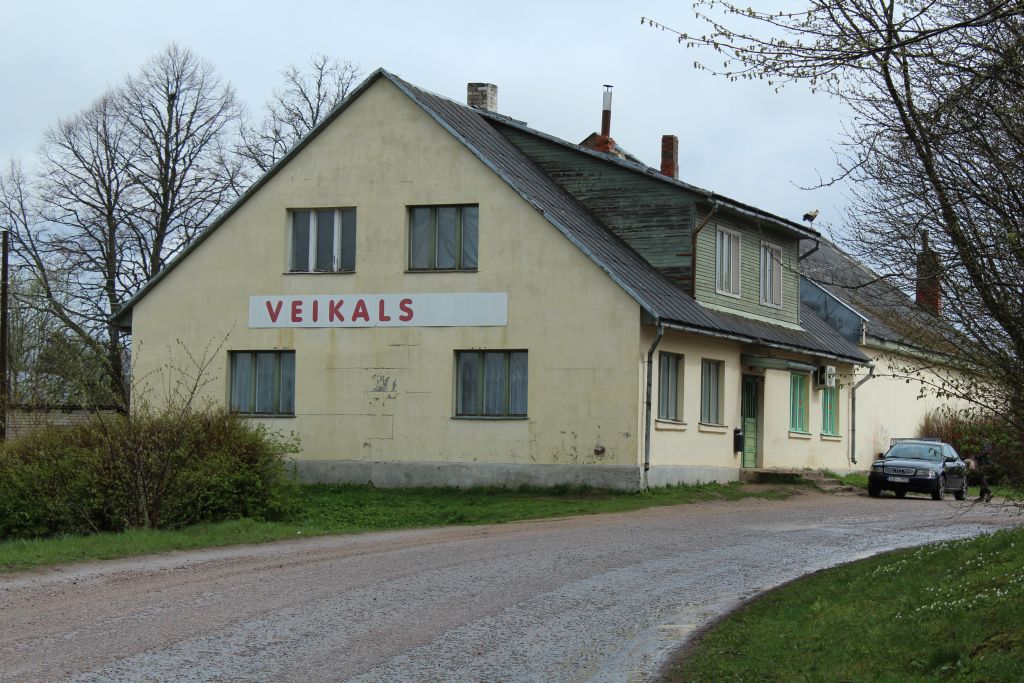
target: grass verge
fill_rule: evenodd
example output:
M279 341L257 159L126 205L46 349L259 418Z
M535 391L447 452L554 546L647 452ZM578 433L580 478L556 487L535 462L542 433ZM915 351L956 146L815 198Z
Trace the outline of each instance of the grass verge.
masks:
M665 487L641 493L566 488L513 490L497 489L379 489L366 486L340 485L307 485L300 487L291 517L285 522L264 522L247 519L192 526L176 530L133 530L128 532L0 542L0 571L5 572L81 561L109 559L159 552L255 543L299 537L381 530L450 525L500 523L521 520L621 511L715 500L733 500L750 497L783 498L791 494L786 488L753 490L737 484Z
M890 553L818 573L773 591L724 619L667 666L663 680L674 683L685 681L985 681L1024 681L1024 528L969 540L943 543Z

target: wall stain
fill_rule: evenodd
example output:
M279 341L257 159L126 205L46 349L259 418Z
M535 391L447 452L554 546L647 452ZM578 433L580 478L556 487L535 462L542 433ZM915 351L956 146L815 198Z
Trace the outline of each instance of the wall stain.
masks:
M382 373L377 373L370 376L373 381L373 386L370 390L371 392L388 393L397 391L397 379L388 376Z

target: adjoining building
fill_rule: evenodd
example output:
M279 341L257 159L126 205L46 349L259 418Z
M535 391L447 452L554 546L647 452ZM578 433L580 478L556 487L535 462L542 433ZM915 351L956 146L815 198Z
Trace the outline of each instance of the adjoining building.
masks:
M958 352L946 340L941 315L941 292L937 278L927 276L930 263L938 257L929 249L925 238L918 260L915 297L911 298L897 287L827 239L821 239L815 244L804 243L801 264L801 301L867 356L872 363L859 369L852 385L862 385L852 397L851 410L857 419L852 421L851 457L863 468L877 454L889 448L891 439L918 436L925 416L941 408L966 408L967 402L948 395L949 387L962 384L957 370L951 369L951 357Z
M605 130L576 146L496 113L496 87L470 83L468 106L425 91L380 69L114 316L132 335L136 400L158 400L159 369L212 353L202 396L302 440L296 468L308 480L372 482L376 485L583 484L629 489L680 482L736 480L744 467L851 468L849 408L855 368L869 364L868 356L800 300L800 243L822 241L812 228L677 180L674 137L664 138L662 169L651 169L625 154Z

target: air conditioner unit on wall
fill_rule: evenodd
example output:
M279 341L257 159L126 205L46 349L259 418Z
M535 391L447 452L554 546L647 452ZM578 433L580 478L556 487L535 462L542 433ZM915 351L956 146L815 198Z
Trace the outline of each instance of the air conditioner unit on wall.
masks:
M836 367L828 365L830 366L819 366L815 373L815 381L816 387L820 389L836 387Z

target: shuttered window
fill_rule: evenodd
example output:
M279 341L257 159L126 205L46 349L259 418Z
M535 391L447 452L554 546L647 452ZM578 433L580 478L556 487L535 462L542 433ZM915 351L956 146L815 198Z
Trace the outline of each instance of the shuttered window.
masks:
M822 434L839 436L839 427L837 407L837 387L827 387L822 390Z
M659 358L659 383L658 387L659 399L658 418L664 420L682 421L682 381L683 357L677 354L661 352Z
M802 373L791 373L790 400L790 431L804 433L808 433L808 398L809 376Z
M701 369L701 408L700 419L701 423L718 425L722 424L721 413L721 378L723 362L714 360L702 360Z
M527 413L528 373L527 351L457 351L456 356L456 415L471 417L525 417Z

